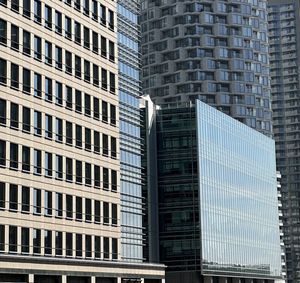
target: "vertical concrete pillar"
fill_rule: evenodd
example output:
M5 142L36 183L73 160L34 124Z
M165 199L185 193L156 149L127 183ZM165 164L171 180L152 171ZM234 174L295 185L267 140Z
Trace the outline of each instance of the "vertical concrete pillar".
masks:
M67 276L66 275L62 275L61 280L62 278L61 283L67 283Z
M96 277L95 276L91 276L91 283L96 283Z
M122 281L120 277L117 278L117 283L121 283L121 281Z
M161 283L165 283L165 279L161 279Z
M34 274L29 274L28 277L28 283L34 283Z

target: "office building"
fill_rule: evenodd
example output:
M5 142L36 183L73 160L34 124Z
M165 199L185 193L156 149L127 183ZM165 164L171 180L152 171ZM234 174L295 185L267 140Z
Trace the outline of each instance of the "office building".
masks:
M251 1L184 1L162 0L143 0L141 19L142 41L141 47L143 68L142 70L143 92L151 97L156 104L178 102L192 101L199 97L203 101L213 106L253 128L254 128L268 135L272 132L271 121L268 48L267 23L267 1L263 0Z
M148 178L148 185L153 193L151 201L157 199L159 219L159 260L166 265L166 282L187 282L191 283L206 282L269 282L282 281L282 255L280 242L276 164L275 159L275 145L273 140L200 101L196 100L195 106L191 102L161 105L159 109L145 110L146 123L151 126L146 131L148 138L148 146L156 147L157 154L148 155L148 167L150 171ZM152 219L147 219L151 226Z
M113 1L76 0L55 1L41 0L0 0L0 211L0 282L68 282L103 282L107 283L134 282L162 282L164 277L164 266L129 262L122 252L124 234L121 212L125 199L121 197L120 164L120 134L117 44L117 3Z
M286 249L287 271L287 278L289 283L300 282L300 194L299 190L300 184L300 154L299 147L300 139L299 116L300 112L299 85L299 65L300 61L299 50L299 27L300 23L299 8L299 1L291 1L269 0L269 15L270 70L271 80L271 87L273 118L274 136L276 143L276 148L277 168L280 172L282 176L281 183L284 241Z

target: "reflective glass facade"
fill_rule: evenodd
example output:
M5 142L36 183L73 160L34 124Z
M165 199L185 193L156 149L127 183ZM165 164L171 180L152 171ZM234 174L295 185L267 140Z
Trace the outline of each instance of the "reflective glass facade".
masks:
M119 77L119 94L120 116L120 146L121 176L121 212L122 246L121 255L122 259L128 261L141 262L143 259L143 248L142 244L143 240L142 219L142 183L141 160L141 148L140 127L141 123L140 119L139 100L141 88L139 77L139 69L140 59L138 51L140 38L139 31L138 17L139 11L139 4L134 1L119 0L117 8L118 16L118 43Z
M199 191L202 252L202 267L203 273L234 273L275 277L281 275L281 268L277 187L275 152L274 141L234 120L201 102L196 102L199 169Z

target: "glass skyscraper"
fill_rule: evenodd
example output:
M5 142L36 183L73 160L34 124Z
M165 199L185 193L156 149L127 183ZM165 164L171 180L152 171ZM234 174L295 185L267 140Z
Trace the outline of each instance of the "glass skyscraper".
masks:
M231 1L202 1L142 0L142 7L141 22L142 38L141 49L143 66L142 70L143 92L151 97L156 104L188 101L192 101L199 97L202 101L214 106L251 127L268 135L272 132L271 121L268 48L267 21L267 0Z

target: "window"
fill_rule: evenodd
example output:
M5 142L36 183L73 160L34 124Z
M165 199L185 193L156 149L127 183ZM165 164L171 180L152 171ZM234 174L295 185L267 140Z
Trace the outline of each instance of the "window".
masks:
M62 48L61 48L57 46L55 48L55 67L58 69L62 70Z
M41 252L41 230L39 229L33 229L33 253L36 254L40 254Z
M115 85L115 74L110 72L110 92L115 93L116 90Z
M19 28L16 26L12 24L11 25L11 47L17 50L19 50Z
M56 141L58 142L62 142L63 140L63 128L62 119L56 118Z
M106 25L106 7L104 5L100 4L100 17L101 23L102 25Z
M93 31L92 34L92 45L93 53L94 51L97 55L99 51L98 33L97 33Z
M48 177L52 177L52 172L53 168L52 163L52 153L46 152L45 153L45 176Z
M104 189L108 189L109 187L109 172L108 168L103 167L103 187Z
M112 204L112 225L117 225L118 220L117 205L118 204Z
M0 166L3 167L1 166L5 167L6 165L6 142L2 140L0 140Z
M18 210L18 186L14 184L10 184L9 191L9 210L16 211Z
M66 16L65 17L65 37L71 40L72 38L72 29L71 18L70 18Z
M41 214L41 190L39 189L34 189L33 192L33 210L34 214Z
M23 16L28 17L30 18L31 16L31 1L29 0L23 0Z
M0 124L5 125L6 125L6 101L2 99L0 99Z
M22 186L22 212L27 212L27 214L30 210L30 188L28 187Z
M116 138L112 137L111 138L111 156L112 158L116 158L117 156L116 140Z
M5 200L6 195L5 188L6 190L5 184L4 182L0 182L0 207L1 211L3 209L5 209L6 203L6 198Z
M98 4L96 0L92 0L92 19L96 21L98 21Z
M108 156L109 149L108 148L108 136L106 134L102 134L102 154L106 156Z
M22 227L21 230L21 252L24 253L29 253L29 249L30 245L29 240L30 239L29 236L29 228Z
M92 206L91 199L86 199L85 208L85 219L88 223L89 222L92 220Z
M109 28L113 30L114 30L114 15L113 11L109 10L108 11L108 18Z
M82 111L82 95L81 91L77 90L75 90L75 111L81 113Z
M0 43L5 44L6 46L7 42L7 22L1 19L0 20Z
M52 97L53 93L52 92L52 79L46 77L45 80L45 100L49 102L52 102Z
M74 181L73 180L73 162L71 158L66 158L66 180L70 182Z
M58 82L56 82L55 85L55 92L56 104L62 106L63 104L62 86L62 84Z
M11 9L16 12L19 13L19 0L11 0Z
M51 216L52 214L52 192L48 191L45 191L44 198L45 212L45 216Z
M118 187L117 182L117 171L113 170L111 170L111 190L115 192L117 191L117 185Z
M90 62L86 60L84 60L84 80L88 82L90 82L91 77L90 74Z
M18 145L13 143L10 143L10 169L18 169Z
M75 21L75 42L81 45L81 27L80 23L79 23Z
M109 42L109 60L114 61L115 59L115 50L114 43L110 41Z
M75 9L80 10L80 7L81 3L80 5L80 0L74 0L74 5Z
M73 141L73 124L70 122L66 121L66 144L71 145L72 147Z
M73 196L69 195L66 195L66 215L67 219L73 219Z
M102 122L103 122L107 123L108 121L108 106L107 102L103 101L102 102Z
M62 33L62 14L60 12L56 11L55 12L55 31L60 34Z
M80 197L76 197L76 220L82 220L82 198Z
M61 218L63 215L63 201L62 194L60 193L55 193L55 216Z
M90 30L86 27L84 27L84 47L88 49L90 49Z
M45 63L51 65L52 65L52 43L51 43L47 41L45 41Z
M41 98L42 96L42 79L40 74L34 73L34 96L38 98Z
M34 174L39 175L41 175L42 171L41 158L41 152L40 150L34 149Z
M116 238L112 238L112 259L113 259L117 260L118 258L118 240Z
M5 250L5 227L4 225L0 225L0 250L3 251Z
M106 70L102 68L101 71L102 85L102 89L107 90L108 83L107 80L107 70Z
M51 7L50 7L47 5L45 5L45 27L51 29L52 29L52 11Z
M62 254L62 232L55 232L55 255L57 256L61 256Z
M24 30L23 31L23 52L25 55L29 55L30 57L31 53L31 37L30 33Z
M93 64L93 84L98 87L99 87L99 67L97 65Z
M75 75L76 77L81 79L81 58L79 56L75 56Z
M103 246L104 254L103 252L104 259L109 259L109 238L105 237L103 239L103 244L104 248Z
M82 127L78 125L76 125L76 147L80 147L81 149L82 145Z
M90 95L86 94L85 95L85 109L84 107L85 111L85 115L90 116L91 114L91 99Z
M31 74L29 69L23 68L23 92L30 94L31 92Z
M11 87L14 88L19 89L19 66L15 64L11 63Z
M11 112L10 127L13 128L18 129L19 127L19 105L14 103L11 103Z
M109 203L105 202L103 202L103 223L105 224L109 224Z
M52 253L52 231L48 230L44 230L44 251L45 255L51 255Z
M116 125L116 107L114 105L110 105L110 121L111 125Z
M9 229L9 252L17 252L17 245L18 233L17 235L18 229L17 231L17 226L11 226L10 224Z
M31 112L30 108L24 107L23 105L22 121L23 119L22 128L24 132L28 132L28 134L31 130Z
M99 154L100 152L100 133L96 131L94 131L94 152Z
M41 24L41 1L37 0L34 0L34 21L40 24Z
M0 84L6 84L7 82L7 64L6 60L4 60L0 58Z
M101 56L105 57L106 59L107 55L107 42L105 37L101 36Z
M34 134L40 136L42 133L42 116L41 112L37 111L34 111Z
M95 258L100 258L101 256L101 240L100 236L95 236L94 241L94 248L95 246L94 252Z
M30 148L26 146L22 146L22 171L25 172L30 172Z
M65 61L66 69L66 73L72 74L72 53L67 51L65 51Z
M89 0L83 0L83 11L85 15L89 16L89 11L90 9L89 4Z
M42 51L41 42L41 38L37 36L34 36L34 58L38 60L41 60L42 58Z
M100 167L96 165L94 167L94 185L96 188L100 188Z
M95 200L94 207L94 217L95 217L94 219L95 223L100 223L100 216L101 218L100 209L100 201Z
M47 113L45 116L45 137L48 139L52 139L53 133L52 116L48 115Z
M63 157L59 155L56 155L56 179L63 179Z
M67 86L66 87L66 108L71 110L73 107L73 92L71 87Z
M93 111L94 115L94 119L97 119L97 121L100 117L99 103L99 99L95 97L94 96L93 103L94 110Z
M85 238L85 255L88 259L88 257L92 257L92 242L91 237L90 235L86 235Z
M87 128L85 128L85 150L86 150L90 151L91 149L91 130Z
M76 160L76 183L77 183L81 184L82 182L82 162L78 160Z
M82 257L82 235L80 234L76 234L76 257Z
M91 178L91 164L89 163L85 163L85 185L90 186L92 181Z

